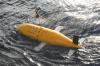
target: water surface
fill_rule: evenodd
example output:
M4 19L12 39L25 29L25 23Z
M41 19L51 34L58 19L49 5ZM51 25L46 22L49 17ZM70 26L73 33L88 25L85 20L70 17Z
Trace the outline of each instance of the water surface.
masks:
M71 1L63 0L21 0L0 0L0 66L48 66L46 65L51 66L99 66L100 64L100 20L99 22L100 14L100 1L98 0L69 0ZM65 48L49 46L45 46L40 52L36 52L32 49L36 46L39 45L40 42L39 41L35 41L21 35L16 31L16 26L19 24L25 23L26 22L31 23L39 25L53 29L58 26L60 25L66 27L61 32L67 36L71 38L72 38L75 33L79 33L80 35L80 41L82 44L84 48L78 50L78 52L73 55L69 58L68 58L67 54L69 50L70 49ZM34 18L35 14L35 9L38 7L42 8L41 9L39 12L40 18ZM83 41L81 40L84 39Z

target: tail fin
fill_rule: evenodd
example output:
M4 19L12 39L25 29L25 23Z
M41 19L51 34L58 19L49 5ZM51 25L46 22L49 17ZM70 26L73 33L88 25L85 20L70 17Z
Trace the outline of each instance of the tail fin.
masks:
M73 43L77 45L79 44L79 34L75 34L73 37ZM72 56L76 51L77 53L77 49L70 49L68 53L68 56Z
M79 44L79 35L74 35L73 38L73 43L77 45Z

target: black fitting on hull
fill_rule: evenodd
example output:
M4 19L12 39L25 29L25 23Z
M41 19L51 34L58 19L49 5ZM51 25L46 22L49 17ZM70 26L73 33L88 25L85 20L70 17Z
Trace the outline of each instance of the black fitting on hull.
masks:
M79 35L74 35L73 38L73 43L77 45L79 44Z

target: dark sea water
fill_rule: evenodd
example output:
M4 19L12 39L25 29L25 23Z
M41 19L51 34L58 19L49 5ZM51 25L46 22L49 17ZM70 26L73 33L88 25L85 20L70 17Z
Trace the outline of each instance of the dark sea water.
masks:
M0 66L100 66L100 1L98 0L56 0L0 0ZM41 51L37 52L32 49L37 46L38 46L40 42L38 41L32 40L19 34L16 30L17 25L20 24L24 23L26 22L31 23L39 25L53 29L58 26L60 26L60 25L65 27L61 32L70 38L72 38L75 33L79 33L80 35L80 41L83 47L82 49L78 49L77 52L68 58L67 56L69 49L67 48L56 47L50 46L45 46ZM38 11L38 13L40 16L40 18L35 18L35 11L38 7L42 8Z

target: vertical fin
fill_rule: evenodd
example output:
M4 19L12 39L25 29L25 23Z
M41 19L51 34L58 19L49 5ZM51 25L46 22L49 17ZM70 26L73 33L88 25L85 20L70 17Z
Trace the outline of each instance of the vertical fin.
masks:
M78 45L79 43L79 36L78 35L74 35L73 38L73 43Z
M74 52L75 54L75 50L71 49L70 49L68 53L68 56L72 56L73 54Z
M79 35L74 35L73 38L73 43L77 45L79 44ZM70 49L68 53L68 56L71 56L78 50L74 49Z
M45 42L41 42L39 45L34 48L35 51L39 51L47 44Z

